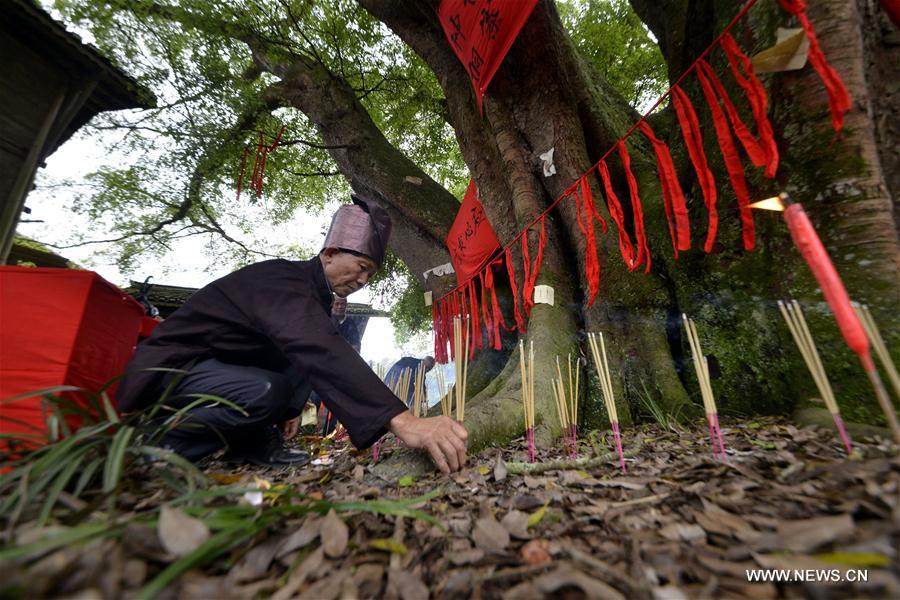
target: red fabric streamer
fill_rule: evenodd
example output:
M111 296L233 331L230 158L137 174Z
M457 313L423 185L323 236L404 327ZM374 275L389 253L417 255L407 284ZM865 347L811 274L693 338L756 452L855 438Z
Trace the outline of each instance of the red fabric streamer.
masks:
M758 167L766 166L768 157L766 152L741 119L734 105L721 82L709 64L709 63L700 58L697 62L697 67L704 70L704 73L721 100L729 120L734 131L754 165Z
M665 212L673 245L674 255L677 260L679 250L688 250L690 246L690 237L689 222L684 195L667 145L656 137L651 127L643 120L638 123L639 129L651 143L655 154L662 188Z
M440 313L439 308L440 304L440 300L432 302L433 340L434 338L433 353L436 362L443 365L446 361L442 353L442 349L441 338L442 332L440 320Z
M480 335L481 331L480 321L478 309L478 301L474 281L472 278L467 285L467 290L469 298L469 307L470 311L468 328L469 344L470 349L469 351L470 359L474 357L476 350L482 348L483 343Z
M545 219L545 215L541 215L541 230L539 238L538 251L534 261L530 268L526 267L526 273L525 280L523 284L523 304L527 315L530 316L531 309L534 305L533 294L539 272L541 267L546 240ZM523 253L526 264L528 262L528 248L527 231L522 235L523 243Z
M493 341L493 349L500 350L502 346L500 328L510 331L515 328L507 328L499 304L497 296L493 272L493 266L500 261L494 261L488 265L485 271L485 281L486 287L491 291L491 303L493 315L492 323L493 327L492 335Z
M608 209L619 230L619 236L618 240L619 244L620 252L627 266L631 270L634 264L634 249L625 225L624 213L619 200L612 186L609 170L605 160L601 160L597 165L600 176L603 183L607 201Z
M617 149L622 162L629 190L632 207L637 249L637 257L634 265L630 270L636 269L643 261L645 265L645 273L649 273L651 266L651 257L646 239L643 216L643 211L636 179L631 168L631 160L626 148L624 138L618 142Z
M679 86L673 86L671 90L671 97L690 158L695 169L709 216L709 224L704 249L708 254L712 249L716 235L718 223L718 215L716 209L717 196L714 177L709 168L703 148L703 142L697 117L689 98Z
M750 198L740 158L735 147L726 117L718 100L715 87L711 80L715 76L710 65L705 60L699 60L696 73L705 97L712 113L714 125L720 149L722 153L734 192L738 201L742 227L743 248L747 251L751 251L755 246L755 231L752 213L750 206ZM720 84L720 95L725 93Z
M578 184L570 189L576 200L576 214L578 224L585 237L586 242L585 255L585 273L589 288L588 306L592 305L599 290L600 272L593 221L596 210L594 206L593 198L587 174L581 177ZM605 221L601 220L605 233L606 227ZM582 217L582 205L584 212L584 217ZM580 187L580 191L575 188Z
M830 109L833 129L838 133L843 129L844 116L852 107L851 99L837 71L828 63L820 46L813 26L806 15L806 0L779 0L779 3L785 11L796 17L804 31L809 43L808 57L812 66L819 75L826 90Z
M525 329L524 319L519 307L518 293L518 287L515 274L515 267L512 259L510 247L507 247L505 251L505 258L509 282L511 287L514 310L514 317L517 328L519 332L524 333Z
M490 313L490 306L488 302L488 298L485 277L485 272L490 270L490 264L488 264L485 269L479 273L480 286L481 290L481 306L482 324L487 334L487 340L486 347L492 346L493 338L493 325Z
M454 0L442 0L438 8L438 16L449 45L466 69L473 86L479 111L482 110L483 97L490 82L531 13L538 0Z
M779 153L774 140L773 130L767 114L768 100L764 87L754 73L750 59L742 52L730 34L726 32L720 41L720 45L727 57L734 79L744 91L748 99L754 117L759 138L758 143L765 155L764 164L765 168L764 175L768 178L774 178L779 162ZM757 167L764 165L754 162ZM741 72L743 68L746 78Z
M255 191L257 197L261 196L263 189L264 172L268 154L277 148L285 130L283 125L271 145L266 145L263 131L258 132L258 139L254 163L254 167L250 183L250 189ZM239 199L242 189L243 178L249 149L245 147L243 152L240 170L237 183L237 195L236 199Z

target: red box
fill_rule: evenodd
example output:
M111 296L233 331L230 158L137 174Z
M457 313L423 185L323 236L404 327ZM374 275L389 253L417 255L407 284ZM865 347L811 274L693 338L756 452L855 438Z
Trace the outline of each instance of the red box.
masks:
M138 302L93 272L80 270L0 266L0 433L29 431L19 421L30 423L45 432L46 424L41 408L41 398L36 396L7 402L9 397L62 385L71 385L95 392L123 371L134 351L144 312ZM83 406L86 400L82 394L73 393L68 396ZM70 425L77 426L77 419L71 419Z

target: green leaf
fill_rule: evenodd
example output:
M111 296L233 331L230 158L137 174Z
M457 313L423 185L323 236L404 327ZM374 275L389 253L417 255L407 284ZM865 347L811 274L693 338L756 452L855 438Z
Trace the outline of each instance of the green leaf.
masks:
M411 475L407 475L402 477L398 480L398 486L402 488L403 487L412 487L415 483L415 477Z
M528 517L527 524L528 528L533 527L540 523L546 514L549 503L550 502L546 502L541 508L537 510Z
M837 551L835 552L825 553L814 555L814 558L830 563L838 564L843 566L860 568L871 567L888 567L891 563L891 558L881 554L873 552L847 552Z
M374 539L369 542L369 547L374 549L402 555L408 554L409 550L406 545L399 541L389 538L377 538L379 539Z
M130 441L136 429L131 426L125 426L118 430L113 439L107 459L105 464L103 482L103 492L110 493L116 489L120 480L123 467L124 459Z

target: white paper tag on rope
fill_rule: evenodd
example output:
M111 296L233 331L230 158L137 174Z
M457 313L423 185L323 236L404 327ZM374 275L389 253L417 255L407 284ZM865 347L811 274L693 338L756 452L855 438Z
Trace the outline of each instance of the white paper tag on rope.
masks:
M552 148L546 152L539 155L539 157L543 164L543 174L545 177L549 177L557 173L555 165L553 162L553 156L555 148Z
M433 292L431 291L426 291L425 293L424 291L424 296L425 306L431 306L433 302Z
M437 276L444 276L455 272L451 261L442 265L437 266L422 273L426 282L430 274Z
M553 307L554 303L554 288L547 285L539 285L534 288L534 304L547 304Z

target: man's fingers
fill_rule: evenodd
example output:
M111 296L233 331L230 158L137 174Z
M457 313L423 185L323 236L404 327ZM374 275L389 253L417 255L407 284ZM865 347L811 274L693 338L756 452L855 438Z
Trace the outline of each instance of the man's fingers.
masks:
M466 460L466 446L463 440L455 436L449 436L449 439L454 448L458 461L460 468L465 464Z
M450 474L450 468L442 450L436 442L432 441L426 446L433 459L441 472L445 474Z
M460 467L460 460L456 449L451 441L445 438L439 442L439 446L443 452L446 458L451 471L452 472L458 471Z
M466 430L460 423L456 421L451 419L452 423L452 429L455 434L464 441L467 441L468 435Z

